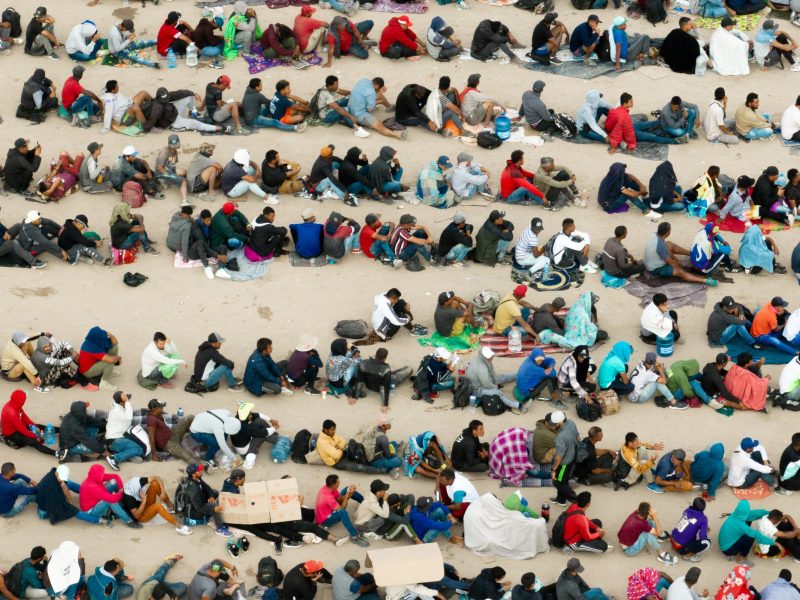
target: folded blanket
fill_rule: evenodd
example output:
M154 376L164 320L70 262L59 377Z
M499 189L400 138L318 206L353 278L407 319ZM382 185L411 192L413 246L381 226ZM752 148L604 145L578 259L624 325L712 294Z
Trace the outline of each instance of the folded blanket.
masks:
M474 350L478 348L481 336L486 330L483 328L474 328L469 325L465 325L464 330L460 335L452 337L443 336L435 331L431 336L418 338L418 343L422 346L442 347L452 352L464 352Z
M374 3L372 11L377 12L386 12L410 14L422 14L427 12L428 8L427 4L423 2L415 2L401 3L390 0L378 0Z

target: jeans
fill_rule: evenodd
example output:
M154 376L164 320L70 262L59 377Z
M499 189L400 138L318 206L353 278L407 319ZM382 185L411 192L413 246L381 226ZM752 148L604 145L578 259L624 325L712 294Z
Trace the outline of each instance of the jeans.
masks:
M278 120L261 115L260 115L253 120L247 122L247 125L253 128L275 128L284 131L295 131L295 126L282 123Z
M550 259L544 254L534 258L532 254L527 256L521 261L517 260L517 265L521 267L531 275L550 266Z
M340 522L345 528L351 537L358 537L358 532L353 524L347 511L343 509L337 509L321 524L325 527L330 527Z
M249 182L243 179L233 186L233 187L226 195L231 198L241 197L249 191L261 198L265 198L267 194L261 188L256 182ZM253 167L247 167L246 172L251 176L255 174Z
M771 473L763 473L751 469L747 474L743 483L740 487L744 489L752 487L761 478L765 483L771 487L776 484L776 477ZM764 462L760 452L756 451L750 454L750 458L756 462L764 465Z
M771 346L776 348L791 355L795 355L798 351L796 349L781 339L778 334L767 334L754 337L755 344L761 344Z
M134 246L139 241L146 252L151 246L148 236L144 231L139 233L130 233L123 243L121 243L118 249L128 249Z
M157 44L156 40L135 40L130 42L126 49L116 53L117 57L127 60L132 63L141 64L152 68L156 67L156 63L140 57L137 51L143 49L154 46Z
M645 122L637 122L633 123L635 135L635 139L638 141L649 142L660 144L677 144L678 142L673 138L660 136L649 132L649 130L658 126L660 121L647 121Z
M666 385L656 382L650 382L641 390L635 398L632 398L633 394L628 394L628 400L635 403L644 403L655 397L657 391L659 393L671 402L675 398Z
M77 52L68 54L69 58L81 62L85 62L94 60L97 56L98 51L106 44L106 40L100 39L94 42L94 47L90 53Z
M516 203L522 201L533 201L540 204L542 203L542 200L527 189L523 187L519 187L506 198L505 197L504 201L510 204Z
M95 452L83 444L78 444L68 449L68 455L73 455L92 454ZM85 430L87 434L90 438L94 438L97 436L98 430L96 427L90 427ZM84 375L91 378L91 375ZM89 374L89 371L85 372Z
M210 433L198 433L192 432L191 437L197 442L207 446L207 450L204 456L204 461L209 461L213 460L215 455L220 449L215 436Z
M315 190L317 193L321 193L327 190L330 190L338 196L339 198L343 198L346 192L338 187L327 177L315 185Z
M344 246L345 254L355 249L356 250L360 249L359 234L357 232L346 238L344 242Z
M754 128L749 131L743 135L744 138L750 140L760 139L762 138L769 137L774 134L772 127L766 127L764 128ZM763 113L764 118L768 120L770 117L768 113Z
M646 548L657 551L659 548L659 542L655 535L650 532L642 532L634 544L624 549L623 552L626 556L634 556L638 554ZM648 519L648 523L654 528L656 523Z
M583 593L584 600L610 600L608 596L603 592L601 588L592 588Z
M719 338L719 342L722 346L728 344L732 339L738 335L743 341L749 345L753 344L755 340L750 334L746 326L742 324L743 325L728 325Z
M349 127L352 127L352 122L336 111L331 109L327 113L323 118L322 121L327 124L333 124L342 123ZM349 100L347 96L336 101L336 104L346 110Z
M32 494L30 495L21 495L17 497L14 504L9 512L0 515L0 517L6 518L10 518L21 512L28 504L36 500L36 494ZM17 479L12 482L12 484L24 487L30 487L29 483L21 479Z
M164 583L167 587L171 589L174 594L180 598L186 595L188 589L186 584L180 582L176 583L165 583L165 579L168 572L173 565L166 561L159 566L159 567L152 576L146 579L142 584L152 581L156 581L160 583Z
M694 130L694 126L697 114L694 109L687 109L688 116L685 128L679 128L663 127L664 131L675 137L679 137L691 134Z
M396 256L393 251L391 247L388 242L382 241L374 241L370 247L370 253L378 259L379 259L383 256L392 261L396 259Z
M400 254L399 258L404 261L408 261L418 253L430 262L431 258L431 254L428 246L424 245L409 243ZM413 234L413 237L419 238L421 239L426 237L424 233L420 229Z
M229 387L233 387L236 382L232 370L228 367L224 365L219 365L210 372L205 382L206 387L210 387L216 384L224 377Z
M453 260L461 262L465 260L470 249L463 244L458 244L451 248L451 249L444 258L448 260Z
M111 444L110 448L114 455L115 459L119 462L124 462L138 456L143 456L143 450L137 443L124 437L121 437L114 440Z
M449 527L447 530L441 530L431 529L424 534L423 539L423 543L431 543L440 535L448 539L452 536L452 531ZM431 519L438 522L447 522L447 515L440 509L437 509L427 514Z
M455 384L455 380L451 378L442 382L437 382L430 386L431 391L438 392L453 389Z
M726 8L721 6L711 6L707 4L703 12L702 16L706 18L714 18L712 19L722 18L728 16L729 14Z
M373 460L370 464L373 467L384 470L389 471L392 469L401 467L402 458L397 455L398 444L395 442L390 442L390 446L395 450L395 456L389 457L381 457Z
M91 515L102 518L107 515L108 511L110 510L126 524L131 522L132 519L125 510L118 502L114 503L110 503L106 501L100 501L92 508L87 512Z
M200 50L200 56L209 57L216 57L220 55L222 51L221 46L206 46Z
M403 168L398 168L396 172L393 176L393 181L388 182L384 184L382 191L384 193L399 193L401 190L401 183L400 183L403 173Z
M228 239L226 244L229 249L237 249L242 248L244 244L242 240L240 240L237 238L232 238Z
M69 108L69 112L73 114L85 111L91 116L96 115L99 111L99 110L92 100L92 99L85 95L80 95Z

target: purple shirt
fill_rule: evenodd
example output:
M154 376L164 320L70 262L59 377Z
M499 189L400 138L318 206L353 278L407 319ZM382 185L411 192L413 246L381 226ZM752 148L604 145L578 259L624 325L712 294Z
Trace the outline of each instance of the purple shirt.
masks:
M690 507L683 511L680 521L672 531L672 537L675 543L682 547L693 540L703 540L708 539L708 531L707 533L708 519L704 513Z

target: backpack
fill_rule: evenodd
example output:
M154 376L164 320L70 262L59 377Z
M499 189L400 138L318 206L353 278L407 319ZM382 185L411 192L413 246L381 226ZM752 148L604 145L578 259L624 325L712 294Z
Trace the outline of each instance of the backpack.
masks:
M499 292L489 289L484 289L472 298L472 307L473 315L478 316L483 313L490 312L493 314L499 303L501 296Z
M197 394L201 394L211 390L207 389L205 385L202 381L198 382L193 374L188 382L185 385L184 390L186 393Z
M188 493L188 485L190 481L188 477L182 477L179 481L174 496L174 506L175 514L187 517L190 504Z
M628 485L623 483L630 473L633 468L620 456L612 473L612 480L615 485L615 490L619 486L623 487L627 490Z
M318 89L314 94L310 100L309 105L310 110L309 117L311 119L319 119L320 107L318 106L320 94L325 89L324 87Z
M647 0L645 15L647 21L654 25L661 23L667 18L667 14L663 0Z
M138 183L134 181L126 181L122 188L122 201L128 204L132 208L140 208L146 202L146 198L142 186Z
M369 465L369 462L366 457L366 452L364 446L354 439L350 439L347 448L347 455L350 460L358 464L365 465Z
M800 401L793 400L782 394L778 394L772 398L772 407L774 408L779 407L784 410L787 410L795 412L800 411Z
M427 376L426 367L427 369L428 360L432 359L432 355L426 355L421 360L412 380L412 385L414 390L417 395L423 398L427 396L430 392Z
M573 117L565 113L556 113L554 120L554 124L563 138L574 138L577 134L577 126Z
M583 510L575 510L571 512L565 510L558 516L553 525L550 542L553 547L560 548L564 548L566 544L564 537L565 524L570 516L584 514Z
M593 422L601 418L602 414L600 406L596 403L592 402L588 402L582 398L577 401L576 410L578 417L589 422Z
M604 62L610 62L610 44L608 35L608 30L602 32L602 34L595 48L595 53L597 54L599 61Z
M311 443L312 435L310 431L306 429L302 429L295 434L291 449L291 457L293 462L302 464L306 464L305 455L311 451Z
M123 436L125 439L135 442L143 451L142 457L148 457L151 453L151 449L149 437L147 430L140 425L133 425L127 429Z
M367 323L363 320L341 320L336 325L334 329L337 335L344 338L353 339L360 339L366 337L368 334L370 329Z
M463 410L465 407L469 405L469 399L472 391L470 381L465 377L460 377L458 385L453 391L453 408L459 408Z
M553 251L555 241L560 233L557 233L550 238L545 245L544 254L550 261L552 265L557 267L554 257L555 257L554 250Z
M482 148L489 149L499 148L502 144L502 140L495 134L491 132L487 131L483 131L478 134L477 139L477 145Z
M274 558L269 555L260 559L258 563L256 578L259 584L269 588L276 588L283 582L284 575Z
M505 412L507 407L503 403L498 395L491 395L487 396L482 396L479 402L485 415L490 416L498 416Z
M0 20L10 23L10 37L17 38L22 35L21 18L18 12L14 8L10 7L3 11Z
M23 569L23 562L21 561L13 565L9 571L5 575L5 584L9 591L16 596L22 595L21 588Z

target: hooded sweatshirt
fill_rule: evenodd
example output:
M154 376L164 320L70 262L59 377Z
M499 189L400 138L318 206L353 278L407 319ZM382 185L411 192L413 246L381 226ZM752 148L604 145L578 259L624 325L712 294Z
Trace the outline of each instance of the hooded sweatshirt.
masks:
M117 503L121 500L123 493L123 483L121 477L116 474L107 474L104 468L99 464L95 464L90 467L86 478L80 486L79 497L79 503L81 511L89 511L99 502L103 501L111 503ZM116 481L118 491L114 492L109 492L106 486L107 482Z
M72 355L73 349L69 343L42 336L37 341L37 348L31 357L31 361L36 368L39 375L42 379L46 378L51 369L55 367L65 367L73 363ZM44 347L48 345L52 346L49 354L44 352Z
M29 426L34 424L23 409L26 399L26 394L21 390L14 390L11 395L9 401L4 405L0 414L0 422L2 426L2 435L7 437L15 433L19 433L24 436L32 439L36 438L35 434L28 429Z
M677 526L672 530L671 535L675 543L682 547L694 540L708 540L708 519L704 512L697 510L691 506L686 509L683 512ZM692 468L695 468L693 463Z
M712 313L709 316L707 326L707 333L708 341L710 345L719 345L721 336L729 325L744 325L745 321L739 319L738 315L727 313L722 307L720 302L714 304Z
M724 445L721 443L713 443L708 451L702 451L696 454L692 463L691 469L692 479L694 483L704 483L708 484L708 493L710 497L715 497L716 491L721 481L725 471L725 465L723 461L724 453Z
M96 428L101 424L95 419L87 416L86 411L86 404L82 401L77 401L72 403L68 414L64 415L61 424L59 434L59 449L67 449L82 444L94 453L99 453L105 450L104 446L95 437L88 434L87 429L91 427Z
M234 362L228 359L220 353L218 349L214 348L208 341L204 341L199 347L195 357L193 374L197 381L204 381L208 376L212 370L218 366L225 366L232 370L234 367Z
M676 361L667 369L667 380L666 385L673 393L680 389L686 398L690 398L696 395L689 383L689 378L699 374L699 364L697 360L691 359Z
M85 21L80 24L73 27L69 34L65 44L65 49L68 54L80 53L87 54L91 54L94 48L96 42L92 42L91 39L97 32L97 28L93 22L89 21Z
M597 381L601 389L608 389L611 384L619 373L626 373L633 349L629 342L621 341L615 344L599 368Z
M766 536L747 524L763 517L770 511L763 509L751 510L749 501L745 500L740 500L733 512L726 519L720 529L718 542L719 546L722 551L728 550L732 546L744 535L754 538L756 543L771 545L776 541L774 539Z
M214 435L215 439L221 450L229 459L234 460L235 456L229 447L226 441L226 435L232 435L238 433L241 428L241 421L231 415L230 411L223 409L215 409L199 413L194 419L190 428L190 433L202 433Z
M385 146L380 149L379 155L369 166L368 176L372 184L372 187L381 191L384 189L385 184L394 180L395 167L390 162L396 154L396 150L389 146Z
M497 389L498 383L496 373L492 362L484 357L482 353L478 352L476 357L467 365L466 372L467 377L473 390L481 389L482 390L490 390ZM470 431L465 428L464 433Z
M500 197L507 198L515 191L521 187L526 189L541 200L545 195L531 182L535 179L535 174L525 170L510 160L506 160L506 168L502 171L500 179Z
M417 46L415 41L417 36L410 28L403 29L397 17L392 17L389 21L386 27L382 31L379 43L379 50L381 54L385 56L389 49L393 44L398 43L411 50L416 50Z
M596 90L589 90L586 95L586 101L579 109L576 116L576 126L579 132L586 126L593 131L604 138L608 137L605 131L597 122L596 117L598 108L605 108L610 109L613 107L607 102L602 99L602 94Z
M96 242L83 235L81 231L76 227L74 219L67 219L58 237L58 243L59 247L67 251L71 250L75 245L93 248L97 246Z
M275 252L274 239L276 236L283 238L287 235L288 231L286 227L278 227L268 221L265 215L261 214L251 223L252 229L249 245L258 255L263 257Z
M530 90L526 90L522 96L521 107L519 112L523 114L527 123L533 127L538 126L542 123L547 123L555 120L554 115L549 111L544 103L541 99L541 92Z
M471 51L477 53L484 49L489 43L504 44L509 43L508 28L499 21L493 21L486 19L479 23L475 30L471 44Z
M8 151L4 169L5 183L6 188L16 191L22 191L27 189L33 179L33 175L39 168L41 164L41 157L35 154L35 150L31 149L26 153L21 153L17 148L10 148Z
M371 181L358 170L364 167L368 167L369 163L367 159L361 159L362 150L357 147L351 147L347 152L344 159L340 164L339 171L339 179L343 185L348 186L354 183L359 183L371 191L374 186Z
M476 234L475 259L481 263L490 266L494 266L497 262L497 247L500 240L510 242L513 238L514 225L509 221L504 221L503 225L499 226L487 219Z
M555 361L552 357L545 357L544 352L539 348L534 348L529 356L522 363L517 374L517 386L525 395L547 377L555 379L556 376ZM536 364L535 359L542 356L545 359L540 364ZM544 373L546 368L552 368L549 374Z
M191 242L191 235L192 221L191 216L184 218L180 212L175 212L169 222L166 243L168 248L174 252L180 252L184 259L188 258L188 253Z

